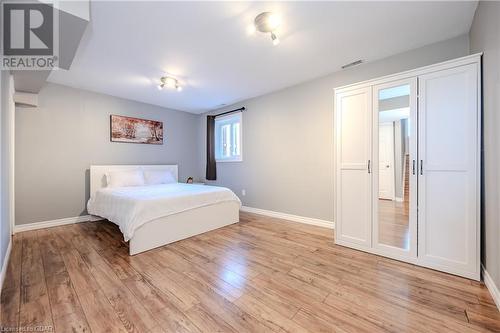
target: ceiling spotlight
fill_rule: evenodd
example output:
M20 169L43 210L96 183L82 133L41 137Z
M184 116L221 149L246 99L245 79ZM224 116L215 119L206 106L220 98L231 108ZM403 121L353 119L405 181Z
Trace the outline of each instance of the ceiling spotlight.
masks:
M161 90L166 87L166 88L177 89L175 90L180 91L183 89L182 88L179 84L178 80L177 79L170 76L164 76L160 78L160 83L158 87L159 90Z
M274 45L278 45L280 41L277 35L277 30L281 23L281 18L277 15L271 12L263 12L256 16L254 22L254 26L257 31L264 33L271 33L271 39Z

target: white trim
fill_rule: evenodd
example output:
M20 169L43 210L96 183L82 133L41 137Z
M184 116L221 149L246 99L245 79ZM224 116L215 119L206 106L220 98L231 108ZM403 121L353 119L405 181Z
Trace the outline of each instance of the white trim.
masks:
M26 107L33 108L37 108L38 106L38 94L36 93L22 92L15 92L13 98L15 103L17 107L21 107L26 108Z
M482 271L484 282L490 293L496 305L500 312L500 291L487 271L485 267L481 264Z
M403 202L403 198L399 197L395 197L395 201L398 202Z
M8 175L9 179L8 192L9 218L10 235L12 235L14 231L15 219L15 104L14 99L15 87L13 75L11 74L9 78L9 87L10 91L9 96L9 106L7 110L8 114L8 132L9 136L8 143L8 154L9 166Z
M53 227L71 224L92 221L96 221L95 217L88 215L81 215L83 216L65 218L59 219L27 224L17 225L14 226L14 233L17 233L26 231L35 230Z
M250 207L246 206L242 206L240 211L258 214L290 221L295 222L312 225L333 229L334 229L335 225L333 221L330 221L313 218L295 215L267 210Z
M9 237L9 245L8 245L4 259L3 265L0 274L0 295L3 288L3 284L5 279L8 265L10 259L10 255L12 246L12 237Z
M241 162L243 161L242 156L242 154L240 154L239 157L233 158L222 159L218 159L217 158L216 163L222 163L237 162Z

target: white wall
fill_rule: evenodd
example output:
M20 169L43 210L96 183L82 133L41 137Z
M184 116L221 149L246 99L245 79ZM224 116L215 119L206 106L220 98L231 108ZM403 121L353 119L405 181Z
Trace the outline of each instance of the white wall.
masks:
M3 269L10 240L11 232L11 218L13 215L11 191L13 184L12 174L13 144L11 137L13 129L14 104L13 101L13 83L11 75L6 71L0 71L0 164L0 257L0 270L4 273Z
M4 204L3 206L4 193L2 189L2 182L0 182L0 271L3 271L3 266L8 243L10 239L8 232L8 231L5 227L6 222L3 217L4 215ZM2 175L2 181L3 179L3 167L4 157L2 151L4 144L3 132L4 126L4 107L5 96L4 92L5 88L4 78L7 72L5 71L0 71L0 137L0 175ZM0 279L0 288L3 281Z
M340 86L378 77L435 63L469 54L469 37L466 35L424 47L377 61L342 71L276 92L244 101L213 112L217 113L244 106L248 109L243 114L243 162L217 163L217 172L218 180L214 183L229 187L238 194L246 206L332 221L334 216L333 201L333 88ZM205 174L206 156L205 158L206 117L202 116L199 121L200 144L203 148L198 172L201 176ZM246 196L241 195L241 189L246 189Z
M199 147L196 133L198 116L184 112L170 110L156 106L54 84L47 84L41 90L38 98L39 108L17 108L16 113L16 225L78 216L86 214L86 205L89 195L89 166L93 164L179 164L179 176L181 180L198 174ZM122 115L164 121L164 145L151 145L110 142L110 114Z
M483 164L483 179L482 184L483 188L482 227L482 262L498 288L500 288L500 177L499 169L500 157L500 135L499 131L500 123L500 2L487 2L481 1L476 11L470 33L470 48L472 53L483 52Z

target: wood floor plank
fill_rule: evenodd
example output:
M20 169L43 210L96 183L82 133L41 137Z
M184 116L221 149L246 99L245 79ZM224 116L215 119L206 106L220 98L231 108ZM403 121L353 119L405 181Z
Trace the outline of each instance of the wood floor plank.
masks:
M310 297L304 292L299 289L295 288L284 283L282 284L280 280L276 280L268 277L263 278L259 277L251 282L255 288L259 288L264 289L268 292L278 295L286 299L293 304L303 309L317 317L327 321L339 321L349 323L353 331L380 332L384 330L376 324L374 324L362 317L362 315L354 313L344 309L333 308L319 300L318 298Z
M101 290L98 284L95 280L90 271L77 250L73 248L62 255L73 285L88 323L93 332L128 332L115 312L112 306Z
M75 312L62 316L58 316L54 318L55 332L62 332L83 333L87 333L91 332L90 326L89 326L83 310L81 311Z
M154 314L155 318L158 318L161 327L168 332L191 333L202 333L202 331L188 318L184 312L175 307L166 307Z
M183 288L178 282L180 279L182 282L182 277L176 276L174 271L163 268L156 263L151 261L147 255L147 254L133 256L130 261L132 266L136 269L141 271L144 278L148 283L155 286L165 294L168 295L169 300L175 304L179 309L186 310L199 303L198 299L193 295L193 291Z
M40 244L37 235L36 231L28 231L23 236L23 251L21 267L21 298L19 320L19 327L24 328L40 326L54 327L53 323L51 309L48 294L41 254Z
M159 324L134 295L115 274L111 269L97 253L90 252L81 256L87 264L90 271L100 288L124 326L130 332L145 332L159 325Z
M82 309L63 260L55 241L50 231L46 229L38 231L38 237L40 241L42 258L50 303L55 326L67 327L63 320L56 320L60 317L66 317L74 322L70 325L79 331L89 326L83 314Z
M300 309L294 317L293 320L301 325L309 328L312 332L325 333L345 333L358 332L356 328L354 328L346 322L340 320L333 322L329 320L325 320L314 315L302 309Z
M462 278L334 245L332 230L242 212L240 223L206 233L133 256L128 256L128 246L116 225L108 222L88 222L19 234L14 237L11 258L2 292L0 310L2 327L14 327L40 325L53 326L55 332L336 332L344 333L375 332L500 332L500 314L484 284Z
M495 317L497 318L492 318L492 316L485 315L481 313L479 313L472 311L467 311L467 315L470 322L472 324L475 326L479 327L496 332L500 332L500 324L498 316Z
M89 248L85 242L81 242L73 237L74 245L82 259L86 264L90 272L114 310L124 327L130 332L146 332L159 325L150 312L145 308L140 300L133 294L109 265L100 253L96 252L93 248ZM89 237L83 237L85 240Z
M106 298L102 291L98 290L82 294L79 294L79 299L88 322L92 332L119 332L117 333L128 332L128 327L124 327L120 319L115 312L113 308Z
M309 332L306 328L299 325L273 308L257 298L250 294L244 294L234 302L240 308L259 320L275 332Z
M3 331L7 331L8 329L15 328L19 326L19 320L20 298L20 289L15 289L12 288L8 289L3 289L1 295L0 302L1 300L0 317L0 327Z
M186 316L199 328L201 332L215 332L228 333L232 332L236 333L237 331L215 314L205 310L201 304L198 304L185 312Z
M21 271L22 249L22 234L15 234L12 239L12 245L10 257L9 262L6 273L4 282L3 289L19 289L21 284Z
M278 295L266 292L266 290L262 289L258 289L248 285L245 288L245 293L254 297L255 298L260 300L266 304L277 312L286 317L290 319L299 311L300 307L296 305L292 304L285 298L281 297Z
M142 276L135 278L129 278L122 281L127 287L151 314L159 311L167 306L171 306L172 301L172 297L170 297L159 289L155 285L150 283Z
M22 254L22 234L13 235L11 253L9 262L0 299L0 327L4 330L18 327L19 323L19 315L21 291L21 276Z

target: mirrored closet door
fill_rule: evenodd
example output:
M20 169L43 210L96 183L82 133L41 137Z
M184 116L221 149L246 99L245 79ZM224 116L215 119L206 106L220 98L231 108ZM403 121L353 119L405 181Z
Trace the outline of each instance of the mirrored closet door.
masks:
M373 192L372 196L373 200L372 220L373 224L373 247L379 250L381 254L386 254L396 258L416 257L417 245L416 197L417 191L415 168L417 157L416 123L417 117L416 102L416 78L412 78L373 86Z

